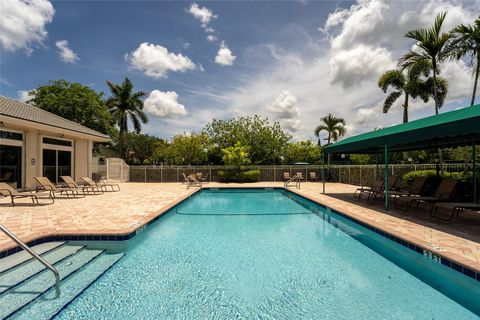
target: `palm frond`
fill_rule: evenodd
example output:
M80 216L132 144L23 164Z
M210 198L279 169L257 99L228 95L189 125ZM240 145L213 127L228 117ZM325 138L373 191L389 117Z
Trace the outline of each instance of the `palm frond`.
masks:
M378 81L378 85L382 90L385 94L387 91L390 86L399 91L403 90L406 81L405 77L400 70L390 70L381 75L381 76Z
M395 101L400 97L402 93L398 91L396 91L391 93L390 93L385 100L383 106L383 113L388 113L388 112Z

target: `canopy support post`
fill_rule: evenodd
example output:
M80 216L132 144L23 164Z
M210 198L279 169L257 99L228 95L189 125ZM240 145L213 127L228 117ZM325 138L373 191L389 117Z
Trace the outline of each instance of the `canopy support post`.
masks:
M326 153L322 152L322 185L323 189L322 193L325 194L325 154Z
M389 209L389 199L388 180L388 147L386 144L384 148L385 158L385 210L388 211Z
M473 202L476 203L477 201L477 179L476 156L476 145L475 140L472 145L472 170L473 192Z

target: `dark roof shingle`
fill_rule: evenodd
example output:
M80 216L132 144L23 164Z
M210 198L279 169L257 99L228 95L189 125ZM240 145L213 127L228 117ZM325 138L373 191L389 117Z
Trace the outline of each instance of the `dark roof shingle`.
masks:
M110 139L110 137L95 130L86 127L49 112L33 106L4 96L0 96L0 115L2 115L20 119L46 125L67 130L102 138L106 139Z

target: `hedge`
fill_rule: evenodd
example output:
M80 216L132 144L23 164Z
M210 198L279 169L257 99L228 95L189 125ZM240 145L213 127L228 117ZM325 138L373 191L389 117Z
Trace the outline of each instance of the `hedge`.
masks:
M220 182L255 182L259 181L260 174L260 170L248 170L250 171L240 172L232 172L218 171L218 175Z

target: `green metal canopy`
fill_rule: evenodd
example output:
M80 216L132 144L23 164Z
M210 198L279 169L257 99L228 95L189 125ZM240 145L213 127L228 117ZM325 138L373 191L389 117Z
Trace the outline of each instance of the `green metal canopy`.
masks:
M389 151L400 151L426 149L431 149L441 147L445 147L462 146L476 144L480 143L480 105L475 105L409 122L347 138L331 145L324 147L325 153L381 153L387 145Z

